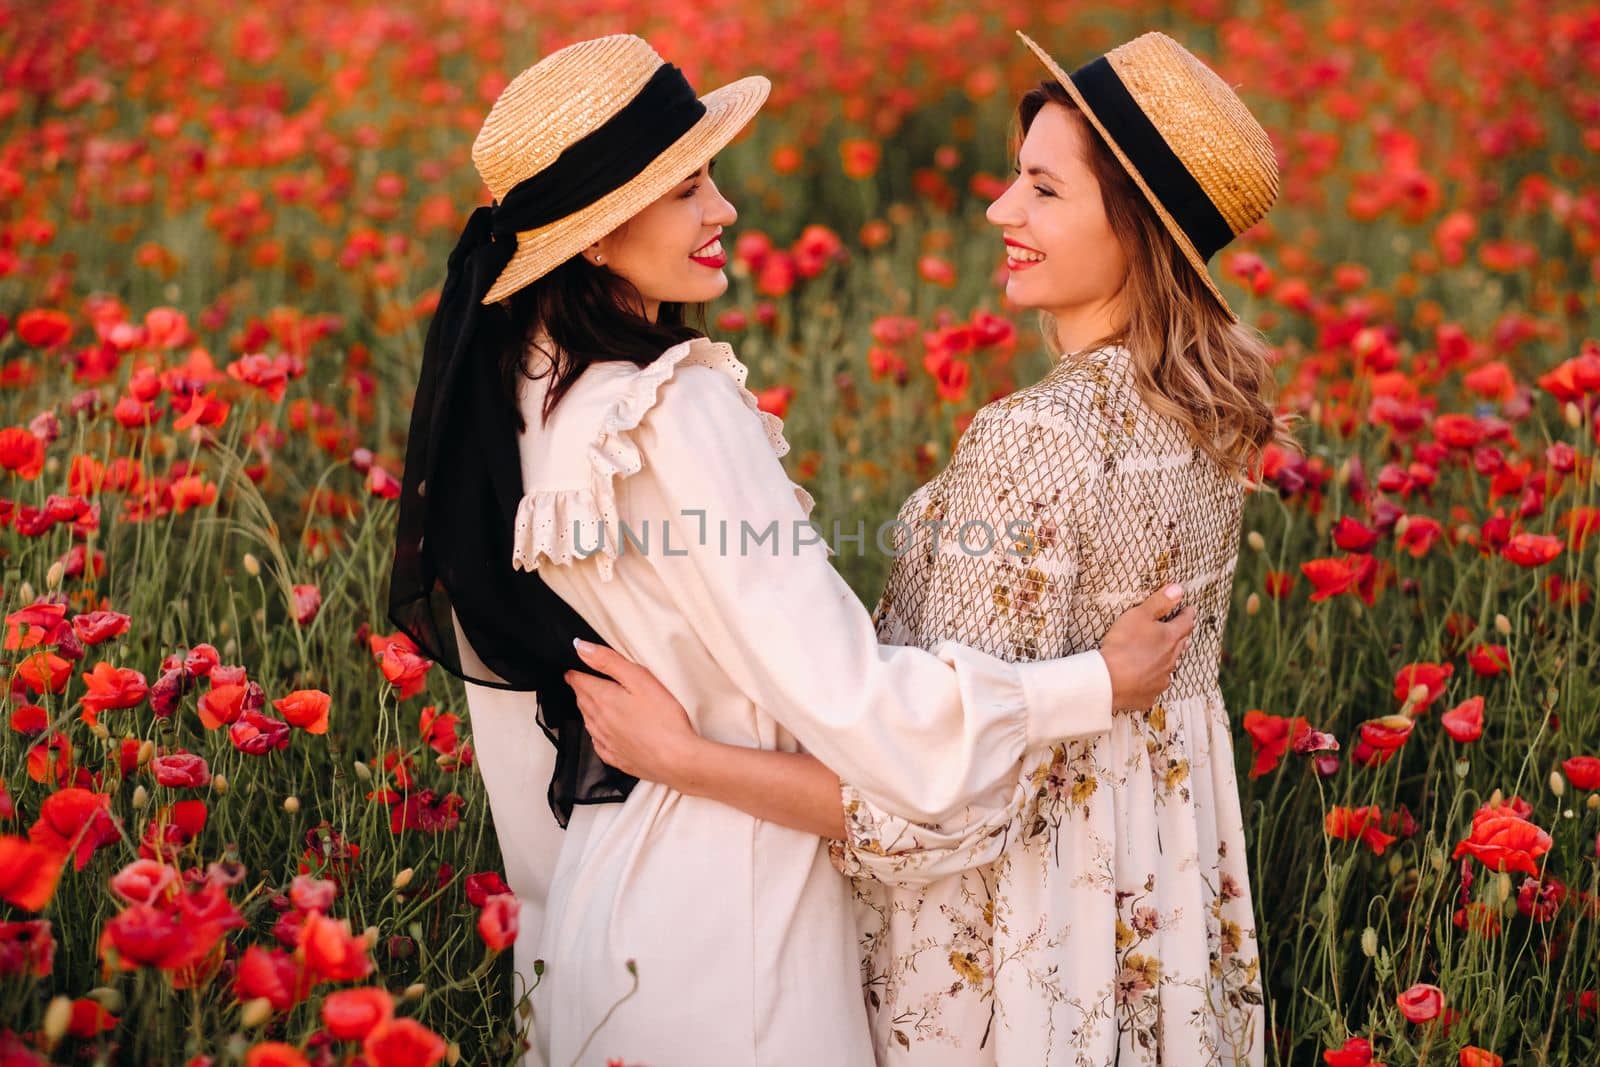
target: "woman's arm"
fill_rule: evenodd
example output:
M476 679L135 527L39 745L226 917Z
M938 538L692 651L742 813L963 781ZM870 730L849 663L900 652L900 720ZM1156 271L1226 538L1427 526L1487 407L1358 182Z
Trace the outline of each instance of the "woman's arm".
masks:
M575 671L566 674L601 760L642 780L659 782L680 792L715 800L764 820L831 839L848 840L841 779L811 754L763 750L714 742L698 736L684 708L649 670L608 647L579 641L575 644L581 660L607 678ZM1137 648L1151 625L1175 601L1164 591L1121 616L1106 635L1104 647L1109 659L1150 655L1150 650ZM1186 630L1172 650L1173 660L1182 655L1189 641ZM872 807L857 799L867 825ZM958 845L948 842L942 851L955 851Z
M879 804L919 821L941 820L1011 780L1025 749L1064 738L1096 735L1110 729L1115 681L1101 652L1039 662L1009 661L948 641L933 649L880 645L867 610L829 562L756 414L726 373L708 366L687 365L659 387L655 403L631 435L640 469L620 484L619 511L634 528L644 521L657 527L659 550L643 553L679 615L736 688L833 770Z
M696 733L684 708L649 671L607 647L580 641L576 646L583 661L610 678L567 672L598 756L607 764L644 780L658 782L685 794L715 800L766 821L830 839L844 837L844 820L840 778L810 754L748 748L706 740Z

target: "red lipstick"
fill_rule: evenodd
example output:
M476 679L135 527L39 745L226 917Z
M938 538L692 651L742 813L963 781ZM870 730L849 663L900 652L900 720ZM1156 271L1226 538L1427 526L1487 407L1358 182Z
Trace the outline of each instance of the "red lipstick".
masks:
M1008 250L1007 259L1007 268L1013 273L1020 272L1035 266L1044 260L1024 259L1019 259L1009 250L1013 249L1045 255L1040 251L1008 237L1003 240Z
M720 269L727 264L727 256L725 250L720 249L713 255L700 255L704 250L719 245L723 233L720 231L688 257L694 262L711 269Z

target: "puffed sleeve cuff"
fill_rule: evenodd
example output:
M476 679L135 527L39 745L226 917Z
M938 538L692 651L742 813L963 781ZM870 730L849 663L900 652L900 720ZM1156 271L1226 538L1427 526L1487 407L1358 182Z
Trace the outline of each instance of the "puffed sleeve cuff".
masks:
M1108 667L1097 649L1062 659L1016 663L1027 705L1027 745L1030 749L1064 740L1090 736L1111 730L1112 717L1112 686Z

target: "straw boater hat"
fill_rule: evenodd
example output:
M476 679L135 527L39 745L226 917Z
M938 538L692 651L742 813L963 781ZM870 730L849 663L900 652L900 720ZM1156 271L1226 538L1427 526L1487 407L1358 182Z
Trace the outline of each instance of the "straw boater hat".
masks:
M520 182L544 174L568 188L600 175L561 156L607 137L616 142L621 134L657 132L661 100L643 100L647 88L671 107L683 104L687 85L672 66L663 78L664 59L644 40L634 35L616 35L576 43L553 53L515 77L497 98L472 146L473 164L498 203ZM481 302L494 303L530 283L611 232L691 174L731 141L757 112L771 91L766 77L750 75L699 97L704 113L623 185L557 219L516 233L516 251ZM572 174L548 174L558 160ZM601 154L593 161L601 171L612 162Z
M1144 194L1183 253L1232 320L1238 319L1218 288L1206 263L1214 253L1267 215L1279 192L1278 168L1269 136L1231 88L1214 72L1172 38L1158 32L1145 33L1068 74L1038 45L1019 31L1019 35L1076 103Z
M769 95L768 79L749 76L699 98L680 70L637 36L621 35L580 42L555 52L514 78L495 101L472 148L474 163L495 201L473 208L447 260L444 280L425 338L408 434L390 586L389 616L430 658L458 676L483 685L536 691L546 731L581 738L581 718L562 672L582 667L572 648L572 637L600 637L545 585L512 568L508 540L522 493L516 406L506 402L497 357L516 323L493 305L572 258L692 175L745 126ZM464 663L453 630L453 611L488 672ZM563 741L557 767L575 776L586 757Z

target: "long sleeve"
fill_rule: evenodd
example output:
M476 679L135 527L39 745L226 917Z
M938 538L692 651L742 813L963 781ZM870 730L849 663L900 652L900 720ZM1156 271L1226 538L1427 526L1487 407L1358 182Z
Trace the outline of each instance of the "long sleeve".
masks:
M465 683L475 759L487 792L507 882L519 902L519 930L513 952L516 978L511 997L514 1005L536 982L534 963L543 954L539 941L556 863L565 835L543 799L555 765L556 750L538 726L536 694ZM464 664L481 677L498 677L478 659L452 613L452 620ZM522 1067L543 1067L535 1041L521 1062Z
M1014 782L1024 750L1053 740L1097 734L1110 728L1110 679L1097 651L1053 661L1013 663L950 641L930 649L880 645L867 611L831 565L776 456L733 381L713 368L686 365L665 385L634 437L645 458L644 469L623 483L620 509L632 525L649 522L651 537L670 536L647 553L653 568L726 673L755 704L785 726L806 749L873 801L906 817L932 822L952 816L974 796Z
M955 529L974 523L978 529L1001 529L1018 514L1028 517L1028 535L1020 540L1021 552L998 545L983 553L947 539L936 547L925 536L912 544L926 558L890 577L889 593L905 596L900 584L915 581L917 610L905 625L913 642L924 646L951 636L996 655L1034 659L1071 652L1074 611L1072 593L1081 569L1086 517L1096 511L1101 468L1089 427L1086 390L1066 381L1050 404L1036 394L989 406L975 418L946 471L929 490L929 509ZM973 794L959 814L935 824L882 805L847 778L842 786L848 836L831 849L836 866L849 875L900 884L924 883L995 861L1012 835L1005 832L1048 781L1052 752L1033 752L1008 783Z

